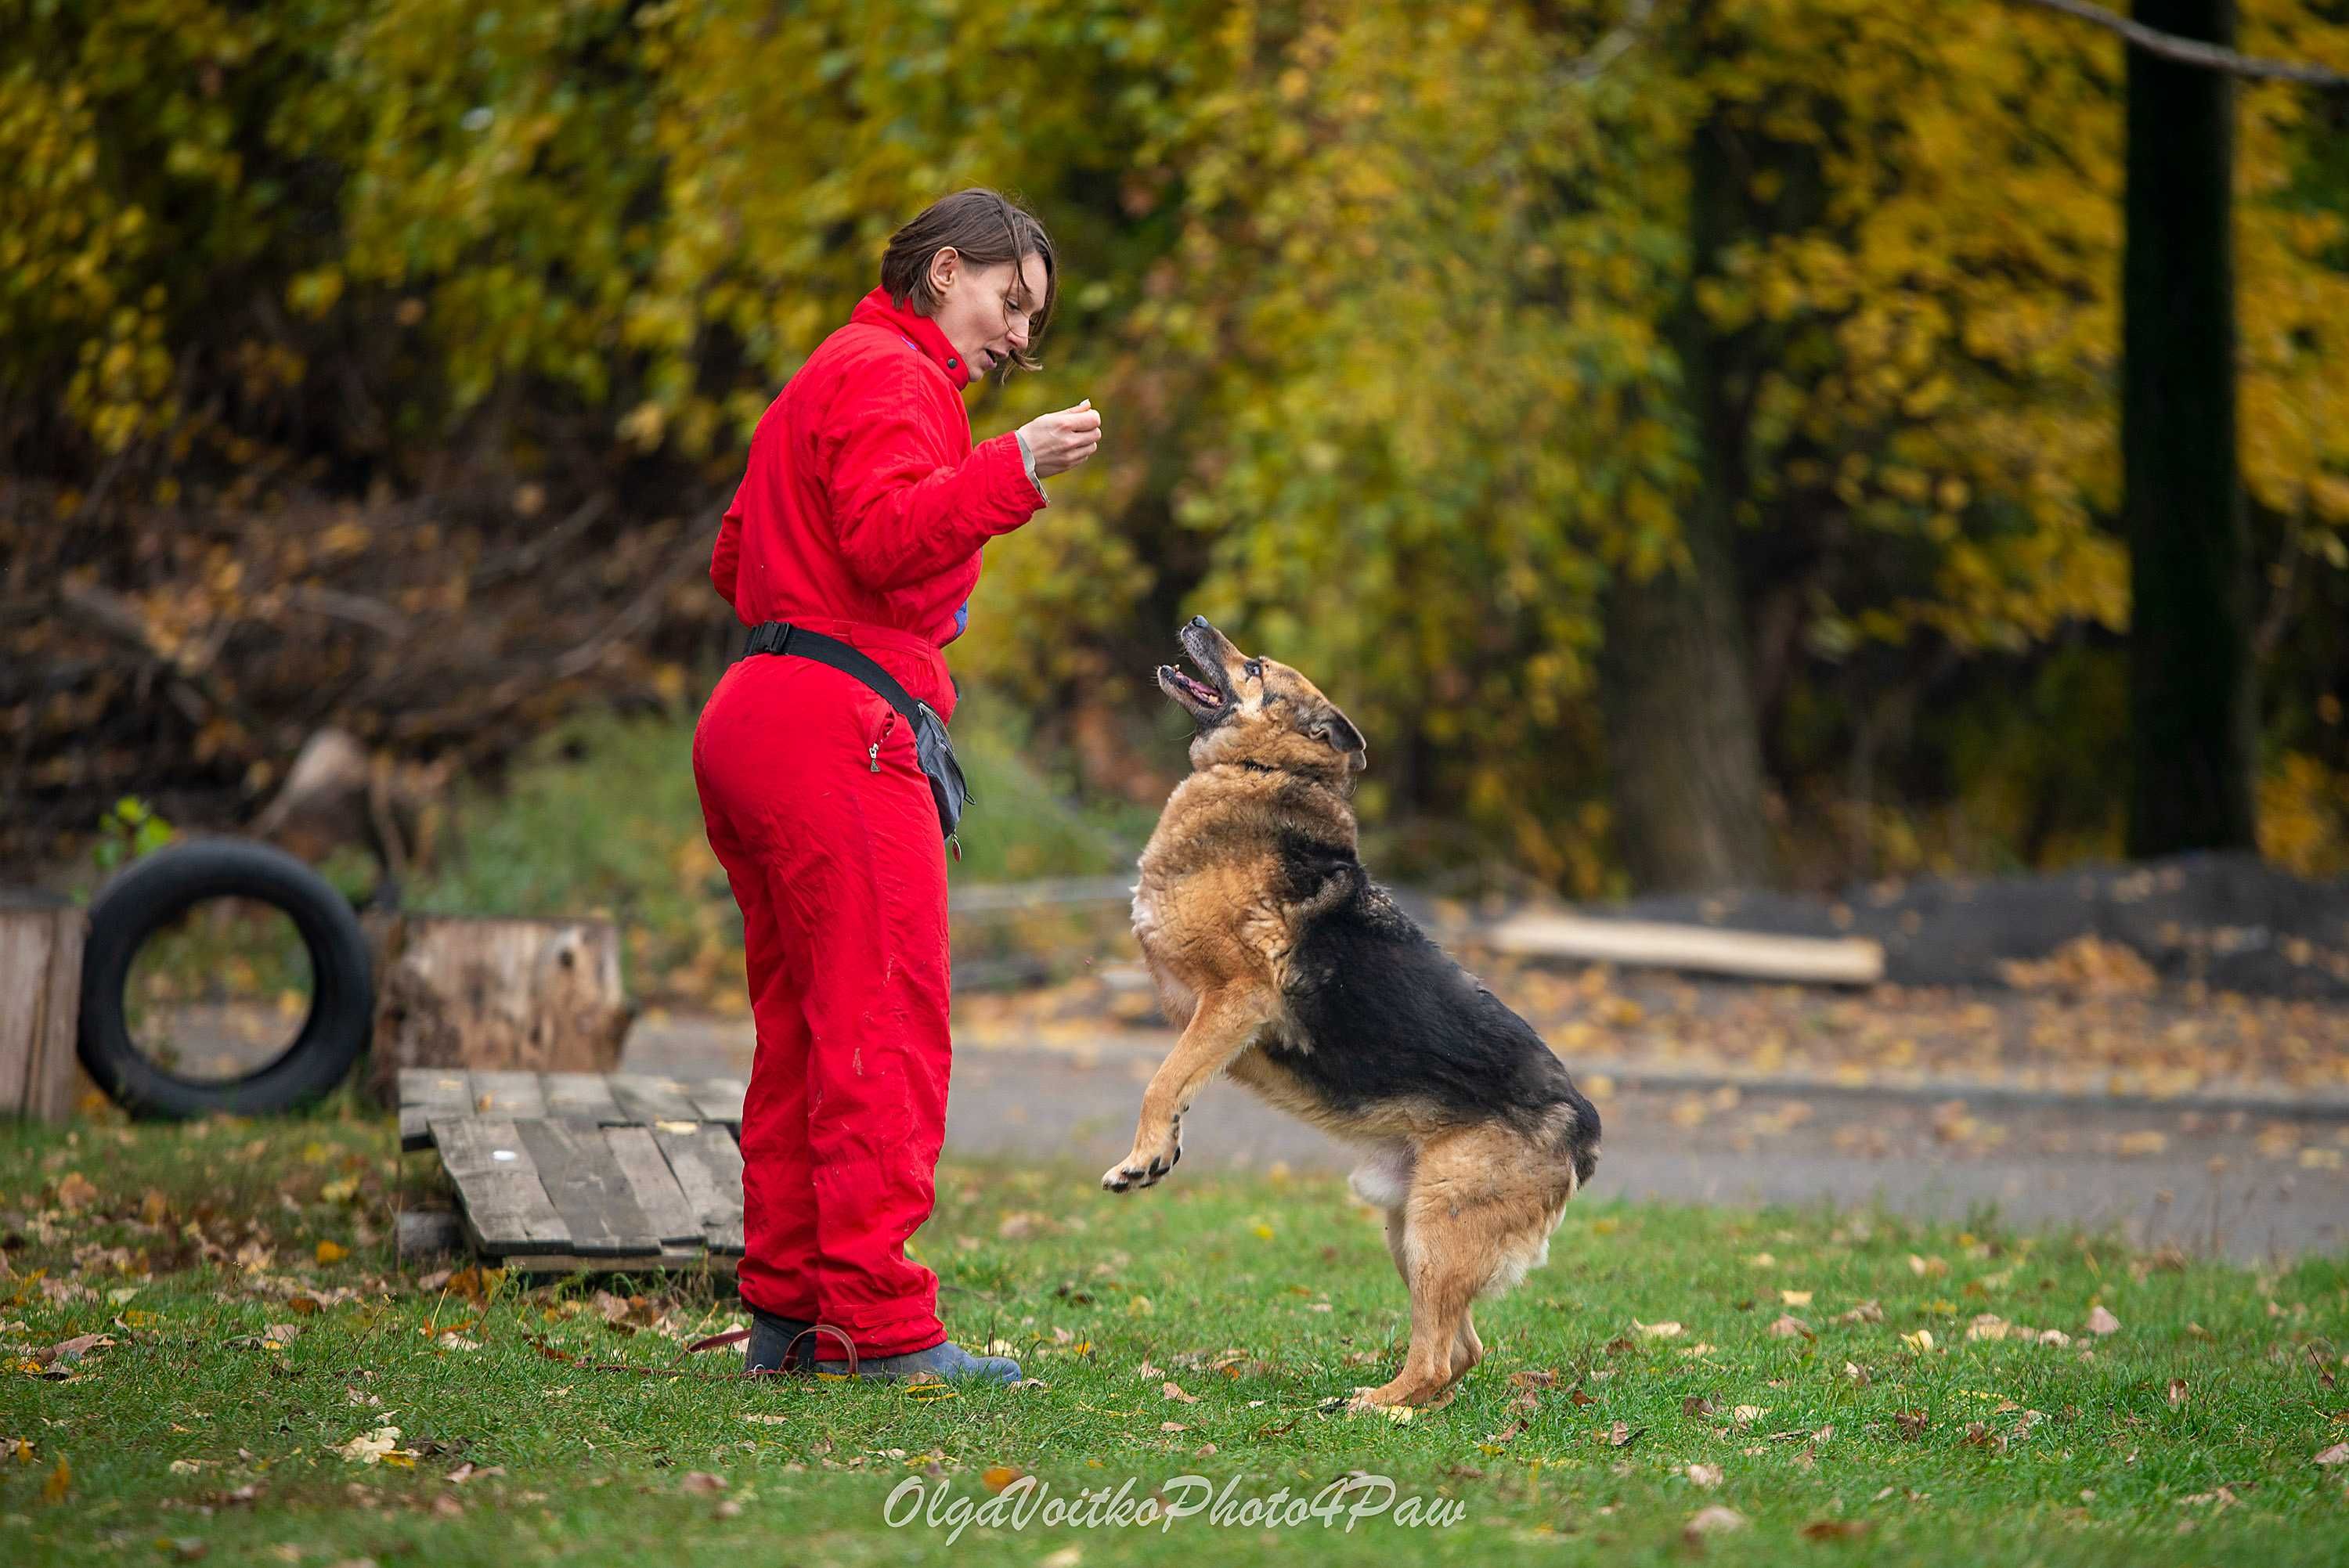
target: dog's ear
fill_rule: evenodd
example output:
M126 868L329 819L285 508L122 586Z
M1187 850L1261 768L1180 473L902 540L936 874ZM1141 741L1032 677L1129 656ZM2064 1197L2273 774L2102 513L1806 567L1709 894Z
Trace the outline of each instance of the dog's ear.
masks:
M1350 771L1360 772L1367 768L1365 741L1357 727L1333 706L1325 706L1309 723L1308 733L1346 756Z

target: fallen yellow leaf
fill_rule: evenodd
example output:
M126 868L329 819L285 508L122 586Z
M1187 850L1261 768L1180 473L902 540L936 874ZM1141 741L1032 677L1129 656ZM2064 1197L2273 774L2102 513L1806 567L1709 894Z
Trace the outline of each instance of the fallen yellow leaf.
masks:
M1721 1505L1712 1505L1701 1511L1691 1518L1683 1527L1682 1536L1692 1543L1710 1534L1731 1532L1747 1528L1750 1522L1735 1510Z

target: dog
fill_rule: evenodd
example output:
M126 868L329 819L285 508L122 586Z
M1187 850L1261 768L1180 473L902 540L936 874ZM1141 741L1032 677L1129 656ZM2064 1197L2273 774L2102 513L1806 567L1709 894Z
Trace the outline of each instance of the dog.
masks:
M1484 1353L1470 1315L1475 1300L1507 1288L1547 1260L1549 1236L1596 1167L1599 1116L1537 1033L1426 937L1361 864L1350 794L1367 751L1359 729L1303 675L1275 660L1245 655L1201 616L1177 634L1196 677L1170 664L1157 668L1157 685L1195 720L1190 775L1175 787L1139 861L1133 927L1166 1016L1182 1035L1146 1088L1132 1151L1102 1178L1115 1193L1156 1184L1181 1159L1181 1119L1204 1085L1225 1072L1266 1100L1368 1151L1350 1181L1355 1194L1385 1212L1387 1245L1411 1297L1411 1342L1397 1377L1355 1396L1358 1407L1442 1404Z

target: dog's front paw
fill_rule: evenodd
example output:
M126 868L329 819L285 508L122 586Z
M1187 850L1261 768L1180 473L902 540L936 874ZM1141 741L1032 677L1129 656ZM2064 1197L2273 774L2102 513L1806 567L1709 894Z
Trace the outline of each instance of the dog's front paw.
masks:
M1168 1174L1181 1158L1180 1125L1178 1117L1170 1126L1165 1139L1154 1146L1136 1145L1124 1160L1102 1174L1102 1184L1105 1190L1117 1192L1153 1185Z

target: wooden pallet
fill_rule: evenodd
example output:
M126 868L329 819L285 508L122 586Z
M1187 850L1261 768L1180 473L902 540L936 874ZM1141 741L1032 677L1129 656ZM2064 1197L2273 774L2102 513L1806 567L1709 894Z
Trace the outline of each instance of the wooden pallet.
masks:
M662 1120L714 1122L739 1130L747 1086L741 1078L680 1079L640 1074L550 1073L405 1068L398 1072L398 1089L402 1150L414 1150L434 1146L429 1125L432 1119L476 1115L577 1119L605 1126L647 1125Z
M739 1079L688 1082L631 1075L542 1074L406 1068L398 1074L403 1148L436 1148L456 1188L466 1238L478 1253L536 1269L719 1266L742 1252L741 1159L736 1140L745 1087Z

